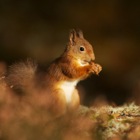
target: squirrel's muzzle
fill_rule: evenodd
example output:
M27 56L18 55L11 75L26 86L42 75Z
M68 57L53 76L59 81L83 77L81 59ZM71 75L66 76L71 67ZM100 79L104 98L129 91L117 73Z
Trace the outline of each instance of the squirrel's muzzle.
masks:
M95 60L95 56L94 53L91 53L90 55L91 61L94 61Z

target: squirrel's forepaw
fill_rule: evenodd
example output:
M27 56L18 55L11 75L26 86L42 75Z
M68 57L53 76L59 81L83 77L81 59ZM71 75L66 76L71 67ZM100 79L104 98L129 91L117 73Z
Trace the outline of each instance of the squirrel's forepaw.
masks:
M93 63L92 64L92 72L96 74L97 76L99 74L102 69L101 65Z

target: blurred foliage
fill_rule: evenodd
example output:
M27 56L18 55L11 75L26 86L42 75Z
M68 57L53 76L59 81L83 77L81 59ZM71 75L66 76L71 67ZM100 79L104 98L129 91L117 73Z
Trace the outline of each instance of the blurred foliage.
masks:
M81 28L85 34L85 38L93 45L96 57L96 62L100 63L103 67L103 70L99 77L94 76L81 83L79 89L84 87L86 92L83 92L84 104L92 104L92 101L99 95L105 95L108 100L120 104L132 97L137 101L139 95L138 94L140 90L140 59L139 55L140 49L140 39L139 41L140 33L140 1L136 0L87 0L68 1L62 0L58 1L40 0L41 1L33 0L0 0L0 61L9 64L31 56L43 65L48 63L61 54L67 42L69 29L74 28Z
M84 106L80 106L75 112L68 112L62 116L56 117L56 115L50 113L48 109L49 105L49 100L46 95L40 92L36 94L36 89L32 89L28 92L31 93L24 96L19 96L15 95L11 89L7 87L4 81L4 77L0 77L0 92L1 96L0 97L0 139L3 140L57 140L116 140L140 140L140 133L139 135L140 128L140 123L139 125L140 117L140 106L135 105L134 103L128 104L118 107L109 106L106 100L102 100L95 102L94 107L89 108Z

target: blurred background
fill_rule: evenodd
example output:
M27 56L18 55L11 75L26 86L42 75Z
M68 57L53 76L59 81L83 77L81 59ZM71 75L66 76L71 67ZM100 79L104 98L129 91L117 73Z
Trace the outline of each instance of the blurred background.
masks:
M140 30L140 0L76 0L78 1L73 0L69 1L63 0L56 1L52 0L2 0L0 2L0 62L9 65L15 62L25 59L29 57L37 60L40 64L45 65L49 63L63 52L64 49L68 40L69 32L70 28L80 28L84 33L85 38L93 45L96 58L96 62L102 65L103 69L99 76L92 76L86 80L79 83L78 87L81 91L82 104L91 105L93 101L100 97L106 98L110 102L120 105L128 101L134 101L139 104L140 100Z

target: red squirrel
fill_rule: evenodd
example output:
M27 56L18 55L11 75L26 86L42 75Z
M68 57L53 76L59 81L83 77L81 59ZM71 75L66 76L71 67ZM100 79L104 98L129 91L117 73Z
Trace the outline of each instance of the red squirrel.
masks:
M52 104L51 106L51 110L56 111L63 113L70 110L74 110L77 109L80 104L80 101L78 92L76 88L77 83L82 80L86 79L91 73L98 75L102 68L99 64L94 63L95 57L92 45L85 39L81 30L76 30L72 29L69 36L69 41L64 51L61 56L54 60L50 65L46 71L45 75L42 80L38 81L41 83L42 82L45 86L44 85L44 90L46 90L46 94L51 94L50 99ZM26 62L28 63L21 63L11 66L9 75L7 77L8 84L13 85L10 87L18 86L22 88L26 85L30 83L30 79L37 79L36 70L37 72L37 65L35 65L31 62Z

